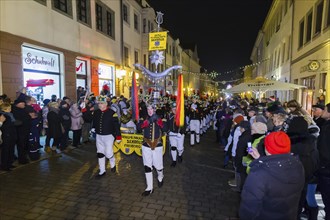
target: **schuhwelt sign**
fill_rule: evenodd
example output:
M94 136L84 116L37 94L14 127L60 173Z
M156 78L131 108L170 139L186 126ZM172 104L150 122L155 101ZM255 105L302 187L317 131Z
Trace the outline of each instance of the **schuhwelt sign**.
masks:
M54 53L25 46L22 46L22 62L24 71L40 71L58 73L60 72L60 58L59 54Z

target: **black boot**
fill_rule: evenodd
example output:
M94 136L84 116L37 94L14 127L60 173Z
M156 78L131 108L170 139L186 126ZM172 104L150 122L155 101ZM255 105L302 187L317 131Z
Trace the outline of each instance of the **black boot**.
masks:
M308 219L311 220L317 220L318 218L318 214L319 208L318 206L316 207L308 207L309 212L309 216Z

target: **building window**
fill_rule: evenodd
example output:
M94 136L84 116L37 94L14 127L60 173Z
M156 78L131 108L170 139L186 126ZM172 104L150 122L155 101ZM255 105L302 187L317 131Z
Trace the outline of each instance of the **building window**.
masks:
M139 20L139 16L138 15L134 13L134 29L139 32L140 31L139 28L140 23Z
M301 48L303 46L304 34L304 21L303 19L300 23L299 28L299 37L298 48Z
M47 4L47 0L33 0L41 4L46 6Z
M123 4L123 20L129 24L129 10L127 5Z
M90 4L90 0L76 0L77 4L77 20L83 23L88 25L89 27L91 24L91 17Z
M284 2L284 15L286 15L288 7L288 1L286 0Z
M286 49L286 43L283 43L282 57L282 65L285 61L285 57Z
M311 11L307 16L306 32L306 41L305 43L309 42L311 40L312 30L312 17L313 13Z
M114 18L114 11L113 11L101 2L96 2L96 8L95 6L96 14L96 29L101 32L110 37L114 38L115 34L114 32L115 28L114 27L115 23Z
M147 64L147 57L145 53L143 56L143 65L146 66Z
M320 33L321 31L322 24L323 8L323 1L321 1L316 7L316 14L315 29L314 34L316 35Z
M97 30L102 31L103 28L101 27L103 26L102 21L102 6L100 6L100 5L96 3L96 28Z
M129 66L129 48L125 46L124 47L124 66L130 67Z
M288 47L286 57L286 61L289 61L290 57L291 45L291 34L288 39L288 44L287 49Z
M152 32L151 31L151 23L149 19L148 21L148 33Z
M324 91L326 89L325 84L326 86L326 81L327 73L321 73L320 78L320 89L321 87Z
M326 27L325 25L326 28L330 26L330 1L328 1L327 3L327 7L326 11L327 9L326 16L327 16L326 19Z
M113 36L113 28L114 24L113 19L113 14L111 12L107 11L107 19L106 17L107 21L107 27L106 29L107 35L112 36Z
M135 63L139 63L139 52L135 50L134 53L134 61Z
M55 10L60 12L66 15L72 16L72 0L53 0L52 2L52 6Z
M147 23L146 19L143 19L143 33L148 33L146 32L147 30L146 29Z

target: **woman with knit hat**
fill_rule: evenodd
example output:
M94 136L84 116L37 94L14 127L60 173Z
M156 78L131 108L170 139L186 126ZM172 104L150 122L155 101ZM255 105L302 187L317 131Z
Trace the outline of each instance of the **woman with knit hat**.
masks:
M291 144L290 139L286 133L282 131L275 132L272 132L265 137L265 146L266 156L260 156L258 150L254 148L248 153L256 159L250 164L251 170L246 179L241 196L241 200L239 212L240 220L261 219L259 220L297 219L297 213L299 200L304 183L304 169L298 157L290 154L291 148Z

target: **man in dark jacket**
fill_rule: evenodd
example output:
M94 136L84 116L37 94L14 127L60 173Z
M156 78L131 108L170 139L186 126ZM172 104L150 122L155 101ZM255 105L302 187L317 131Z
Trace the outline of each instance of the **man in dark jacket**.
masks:
M96 144L97 152L99 167L99 174L95 177L103 177L106 173L106 157L110 162L111 172L116 172L116 166L113 148L114 141L120 142L121 140L120 126L118 118L113 110L109 108L106 96L100 96L97 101L99 109L95 110L94 114L93 125L95 127L96 137Z
M29 135L32 124L31 123L31 117L27 111L26 109L26 105L25 100L27 96L24 94L22 92L14 102L13 106L12 111L14 117L17 121L18 126L16 127L17 137L17 141L16 143L18 155L18 161L20 164L24 164L29 163L28 156L27 158L28 152L28 147Z
M325 119L326 120L322 127L320 132L320 136L318 138L318 144L317 146L319 151L320 159L320 168L318 172L319 182L318 184L324 205L324 210L326 214L325 220L326 219L330 219L330 164L330 111L330 103L328 103L321 117Z
M297 219L297 212L299 200L304 183L304 169L298 157L290 154L291 146L290 139L286 133L282 131L275 132L272 132L265 137L265 144L266 156L260 156L256 148L252 148L249 154L256 159L250 164L251 169L248 175L242 191L239 213L241 220L249 220L253 219L258 220L262 220Z

